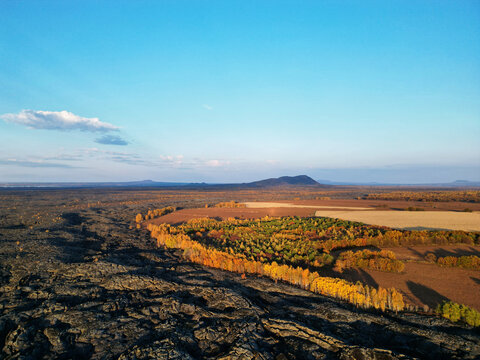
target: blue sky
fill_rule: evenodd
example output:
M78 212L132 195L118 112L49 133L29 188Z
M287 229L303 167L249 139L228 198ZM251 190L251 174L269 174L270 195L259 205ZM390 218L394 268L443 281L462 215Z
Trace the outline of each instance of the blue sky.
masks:
M480 180L480 2L476 1L78 1L8 1L0 1L0 181L122 181L146 179L173 181L241 182L274 176L303 174L335 181L440 182L459 179Z

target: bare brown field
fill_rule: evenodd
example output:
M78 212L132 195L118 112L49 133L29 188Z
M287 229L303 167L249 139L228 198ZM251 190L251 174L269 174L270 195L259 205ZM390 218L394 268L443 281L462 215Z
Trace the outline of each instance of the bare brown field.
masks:
M459 211L451 211L446 214L438 208L425 212L396 211L393 209L401 209L412 206L412 202L399 201L353 200L336 199L334 200L296 200L251 201L245 202L248 208L194 208L180 210L153 221L154 223L165 222L173 224L187 221L192 218L211 217L216 217L223 219L234 217L245 219L252 219L267 216L315 216L317 209L324 211L321 216L336 217L343 218L341 214L347 214L344 219L379 225L400 228L412 228L419 229L423 228L465 230L470 231L480 231L480 213L467 213ZM461 209L465 207L464 203L460 205L453 203L442 203L442 208ZM371 222L371 214L382 219L377 222ZM405 223L400 223L398 218L406 218ZM390 220L390 222L383 220L383 216ZM480 208L480 204L472 204L476 205ZM386 206L390 210L385 210Z
M480 311L480 272L476 271L457 268L446 268L438 266L434 264L407 262L403 273L399 274L366 269L351 272L344 275L348 280L355 281L357 280L364 281L372 285L386 287L394 287L402 292L407 300L413 304L420 306L427 305L433 308L444 300L450 300L458 303L465 304L474 308Z
M242 219L254 219L269 216L273 217L290 216L296 216L305 217L314 215L315 209L299 207L274 207L270 208L200 208L182 209L158 218L145 222L145 224L152 223L156 224L163 223L176 224L184 222L194 218L200 218L207 217L216 218L224 220L230 217L234 217Z
M480 272L476 271L457 268L443 268L437 265L426 263L424 257L431 252L437 256L464 256L473 255L480 256L480 246L458 244L456 245L431 246L393 247L381 248L394 252L398 259L406 262L405 271L401 274L390 273L366 269L360 269L345 272L345 278L352 281L362 281L374 286L394 287L402 291L408 301L417 306L427 305L431 307L445 300L449 300L467 305L480 310Z
M345 220L355 221L373 225L386 226L399 229L418 230L426 229L449 230L480 231L480 213L476 212L470 213L464 212L442 211L391 211L387 210L381 211L354 211L320 210L315 212L316 216L337 218Z
M325 208L325 207L338 209L347 208L361 208L383 210L405 210L410 207L422 209L426 211L451 211L462 212L466 209L474 211L480 211L480 203L452 202L431 202L417 201L395 200L379 200L349 199L330 199L326 200L310 199L304 199L300 200L276 200L268 201L268 203L285 203L293 205L298 205L311 206L321 208ZM253 204L256 202L249 201Z

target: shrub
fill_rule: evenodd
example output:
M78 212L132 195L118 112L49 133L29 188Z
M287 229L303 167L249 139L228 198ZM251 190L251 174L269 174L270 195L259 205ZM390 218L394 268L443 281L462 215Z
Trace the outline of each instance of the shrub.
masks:
M141 213L137 214L136 218L136 222L138 223L143 221L144 220L154 219L154 218L162 216L172 212L176 210L176 208L171 206L170 206L159 209L149 210L148 210L147 214L143 217Z
M337 271L341 271L346 268L357 267L383 271L388 272L396 272L398 273L403 271L405 266L403 262L396 259L395 255L393 252L385 250L379 251L361 250L356 252L352 251L341 252L336 262L335 267Z
M458 267L466 269L475 270L480 270L480 257L473 255L469 256L465 256L455 257L453 256L441 257L437 259L437 264L441 266L452 267Z
M246 205L242 203L238 203L232 200L233 201L225 202L221 202L216 204L215 207L220 208L245 208L246 206Z
M461 321L466 323L471 326L476 327L480 327L480 313L474 309L464 305L449 301L438 305L437 309L437 313L445 318L449 319L450 321L455 322Z
M437 258L435 254L433 253L428 253L425 257L425 259L427 262L434 263L437 261Z

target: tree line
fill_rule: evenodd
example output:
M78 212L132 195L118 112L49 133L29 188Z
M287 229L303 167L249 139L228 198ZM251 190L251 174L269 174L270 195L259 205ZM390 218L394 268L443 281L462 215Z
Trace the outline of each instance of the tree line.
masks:
M384 247L438 244L438 245L455 244L478 244L480 240L480 233L460 231L418 231L400 230L337 219L327 218L303 218L295 217L273 218L266 217L258 220L246 220L230 219L226 221L217 221L209 218L192 220L183 226L184 231L195 240L224 251L244 254L248 259L264 262L270 262L274 261L291 265L306 264L319 267L332 262L333 258L325 255L334 250L369 246Z
M429 253L425 258L427 261L435 263L438 265L446 267L457 267L466 269L471 270L480 270L480 257L474 255L466 256L457 256L459 257L454 256L436 257L433 253Z
M212 248L208 248L204 245L190 238L181 227L173 227L167 224L155 225L149 223L148 228L157 242L157 246L164 246L168 248L184 249L183 256L190 261L207 266L244 274L253 274L266 276L278 281L279 280L295 285L316 293L341 299L363 308L373 308L382 310L389 309L395 311L404 310L403 295L393 288L385 289L380 287L376 289L358 282L355 284L342 279L321 276L316 272L312 272L308 269L299 266L281 265L275 262L265 263L240 257L233 253L229 253Z
M386 193L373 193L363 196L363 199L374 200L394 200L417 201L446 202L451 202L453 201L479 203L480 201L480 191L469 190L471 191L435 191L423 192L401 191L397 191Z
M142 221L147 220L153 219L167 214L172 212L176 210L176 208L171 206L166 207L154 209L154 210L149 209L147 213L148 214L143 215L140 213L137 214L135 219L137 223L141 223Z
M391 251L386 250L376 251L366 250L352 251L347 251L340 253L335 263L335 270L341 272L345 269L355 267L365 268L382 271L399 273L403 271L406 265L401 261L396 259L395 254Z
M242 203L238 203L238 202L232 200L232 201L225 202L221 202L214 205L214 207L219 208L246 208L246 205Z
M480 326L480 312L465 305L459 304L454 302L448 301L438 305L436 312L440 315L448 319L453 322L461 321L466 323L471 326L478 327Z

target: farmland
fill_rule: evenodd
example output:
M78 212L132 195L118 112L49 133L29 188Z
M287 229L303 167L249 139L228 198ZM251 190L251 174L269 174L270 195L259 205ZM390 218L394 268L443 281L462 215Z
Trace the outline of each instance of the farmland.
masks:
M400 229L410 229L415 230L430 229L443 230L447 229L451 230L480 231L480 212L473 212L431 211L354 211L318 210L315 214L317 216L339 218L346 220L362 222L375 225L384 226Z
M183 225L179 226L177 231L184 233L193 241L201 244L208 249L214 249L247 261L307 268L321 275L344 279L354 282L358 281L383 288L399 287L405 296L405 303L412 306L433 308L447 298L458 301L480 309L480 302L476 294L480 289L480 284L474 281L476 273L465 269L457 268L447 271L427 262L424 257L404 259L400 250L417 246L436 245L440 249L454 246L463 247L468 246L472 258L480 254L480 233L460 231L425 231L405 230L401 231L379 226L366 225L361 223L322 217L298 217L264 218L260 220L234 220L235 211L231 211L227 214L210 212L211 217L223 214L223 222L206 217L198 217L206 212L192 209L181 216L190 215L190 219L183 218ZM178 223L179 217L172 213L151 223L161 225L163 220L172 223ZM237 219L249 214L245 209L236 209ZM458 281L468 284L467 289L458 290ZM289 209L301 212L306 209L298 205ZM288 209L282 205L278 207L270 207L265 209ZM365 248L369 248L377 251L361 251ZM434 251L437 247L431 246L429 251ZM428 286L415 286L426 282ZM399 260L395 258L399 250Z

